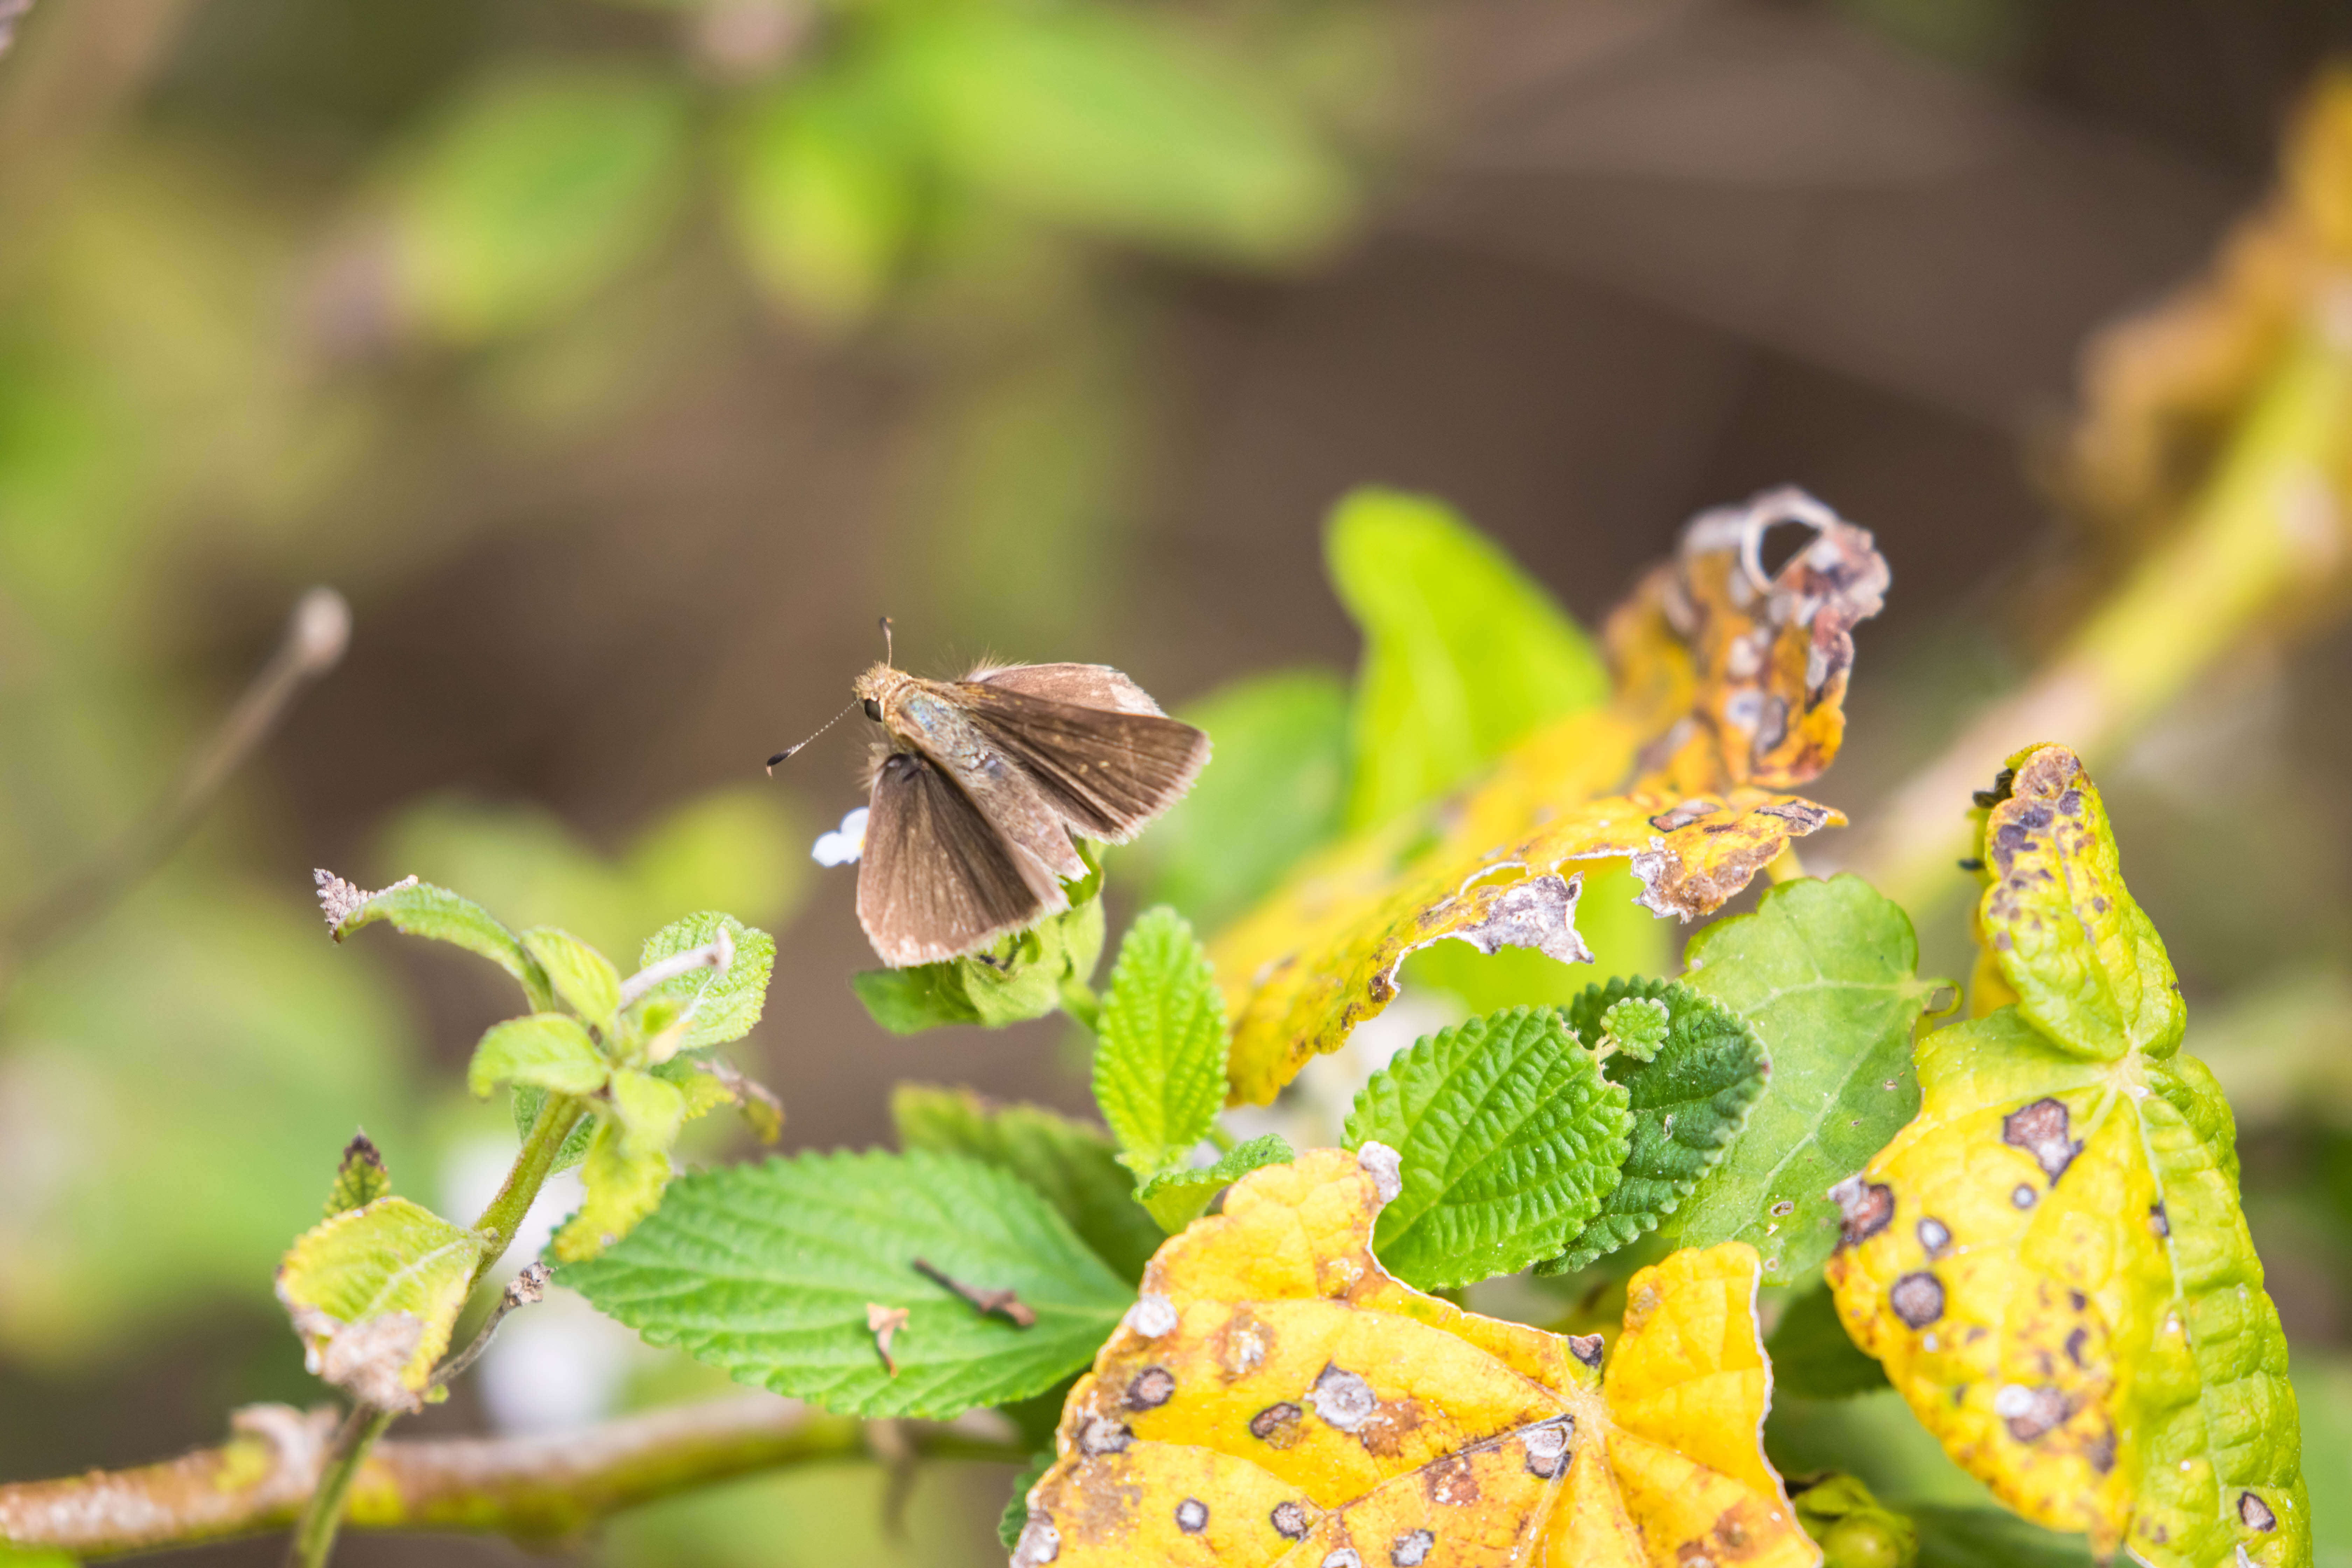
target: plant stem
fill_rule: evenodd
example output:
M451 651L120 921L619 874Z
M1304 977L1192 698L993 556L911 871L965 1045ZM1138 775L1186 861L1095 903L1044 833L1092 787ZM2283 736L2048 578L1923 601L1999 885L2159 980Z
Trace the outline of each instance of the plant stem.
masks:
M1235 1136L1219 1124L1212 1122L1207 1134L1210 1141L1221 1154L1229 1152L1237 1145Z
M1092 1033L1099 1033L1100 1003L1097 993L1085 981L1068 977L1062 982L1061 995L1063 1010Z
M475 1227L495 1238L478 1264L468 1289L478 1284L505 1254L553 1166L566 1139L586 1111L586 1104L572 1096L547 1095L499 1191L478 1217Z
M499 1190L477 1222L476 1228L492 1237L467 1285L470 1292L504 1255L555 1163L564 1142L586 1110L584 1102L574 1097L550 1094L545 1099ZM344 1425L298 1524L288 1556L289 1568L325 1568L338 1533L353 1481L373 1447L400 1412L355 1405Z
M373 1445L396 1417L397 1412L358 1405L351 1412L327 1460L325 1468L299 1523L287 1557L289 1568L324 1568L335 1542L353 1482Z

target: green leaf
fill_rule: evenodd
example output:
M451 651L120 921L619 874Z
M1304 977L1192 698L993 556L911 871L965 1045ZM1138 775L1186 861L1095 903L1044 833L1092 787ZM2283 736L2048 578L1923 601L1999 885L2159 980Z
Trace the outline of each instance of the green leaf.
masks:
M1790 1300L1767 1344L1776 1394L1804 1399L1845 1399L1889 1387L1888 1380L1879 1363L1855 1346L1839 1318L1833 1296L1828 1289L1817 1286Z
M602 67L497 78L484 84L443 124L406 173L395 200L400 272L408 303L443 336L471 342L537 326L574 309L662 239L686 193L687 103L675 86L656 76Z
M492 961L518 979L534 1010L544 1010L553 1000L547 975L514 935L479 906L447 889L410 878L372 894L324 871L319 871L320 895L335 942L381 920L403 933L448 942Z
M1136 1195L1162 1230L1172 1236L1200 1216L1215 1194L1251 1172L1273 1164L1292 1163L1295 1154L1286 1142L1276 1134L1266 1134L1228 1150L1211 1166L1164 1171L1142 1184Z
M1223 1002L1205 952L1181 914L1162 905L1139 914L1124 938L1099 1016L1092 1078L1094 1097L1121 1149L1121 1160L1142 1179L1181 1165L1209 1131L1224 1100L1227 1033Z
M562 1280L655 1345L677 1348L746 1382L847 1415L942 1417L1034 1394L1087 1363L1133 1297L1043 1197L1010 1173L969 1159L919 1151L810 1154L686 1176L672 1186L657 1215L591 1265L565 1268ZM1028 1330L987 1314L913 1271L915 1258L980 1289L1013 1289L1037 1318ZM898 1376L886 1373L866 1324L867 1304L909 1307L912 1316L893 1342Z
M641 1006L658 1001L677 1006L687 1024L674 1048L688 1051L728 1043L745 1037L760 1020L772 972L775 949L773 937L718 911L702 911L667 925L645 942L638 960L641 970L713 942L723 930L731 942L733 958L726 970L699 969L664 982L646 992Z
M1365 637L1353 718L1353 776L1347 815L1350 828L1369 827L1463 784L1541 723L1606 701L1611 689L1605 666L1590 641L1548 595L1498 548L1437 500L1367 488L1345 497L1333 514L1326 542L1327 563L1335 589Z
M1478 1017L1423 1038L1377 1073L1356 1099L1344 1131L1349 1148L1378 1141L1402 1155L1402 1193L1381 1210L1374 1248L1390 1271L1423 1289L1446 1288L1512 1272L1559 1254L1595 1215L1626 1158L1632 1121L1625 1088L1607 1081L1554 1010L1519 1008Z
M584 1193L582 1205L553 1238L552 1250L560 1263L573 1264L592 1259L635 1229L660 1205L672 1169L666 1152L632 1138L619 1119L599 1119L582 1163Z
M1212 735L1215 758L1192 786L1124 856L1142 863L1147 901L1177 906L1200 930L1213 931L1246 911L1303 855L1335 837L1340 826L1348 763L1348 692L1343 681L1325 670L1307 668L1255 676L1237 681L1180 710L1179 716Z
M1631 1017L1644 1027L1655 1018L1622 1010L1655 1007L1664 1014L1665 1027L1655 1056L1647 1061L1622 1047L1602 1061L1602 1076L1625 1088L1633 1121L1629 1149L1621 1177L1595 1215L1562 1257L1539 1266L1539 1274L1574 1272L1655 1228L1677 1209L1733 1144L1767 1083L1770 1068L1762 1043L1747 1022L1720 1003L1672 981L1621 978L1590 987L1563 1011L1567 1021L1581 1038L1597 1039Z
M927 12L920 31L909 29L895 59L908 100L926 116L933 154L951 174L1013 207L1045 220L1171 249L1255 262L1281 261L1324 246L1346 219L1351 203L1344 171L1281 95L1238 59L1202 48L1188 36L1141 13L1108 7L1042 8L953 7Z
M387 1168L378 1149L362 1131L348 1144L341 1156L336 1179L325 1205L325 1215L329 1218L362 1207L390 1192L391 1183Z
M358 1399L384 1408L415 1409L420 1405L433 1367L444 1352L486 1244L483 1236L451 1224L407 1199L387 1196L323 1222L299 1238L280 1264L276 1289L304 1343L310 1369Z
M1104 920L1099 897L1087 896L1085 901L1027 930L1003 937L986 952L935 964L859 972L852 976L852 987L876 1022L894 1034L909 1034L949 1025L973 1024L995 1028L1040 1017L1061 1008L1070 982L1083 983L1092 973L1103 943Z
M1015 1549L1028 1521L1028 1495L1055 1460L1055 1451L1048 1446L1034 1454L1015 1478L1008 1500L998 1522L998 1536L1008 1553Z
M544 972L557 1001L605 1037L612 1038L619 1003L619 975L610 961L584 942L558 928L542 926L524 931L520 941Z
M1125 1279L1137 1280L1164 1234L1136 1199L1132 1174L1120 1164L1109 1139L1097 1129L1036 1106L996 1106L970 1091L902 1083L895 1089L889 1103L901 1147L962 1155L1010 1172L1045 1196L1086 1243Z
M484 1097L503 1083L574 1096L592 1094L604 1086L611 1069L580 1022L566 1015L547 1013L505 1021L485 1032L468 1066L468 1089L476 1097ZM535 1120L538 1107L534 1103L530 1114Z
M730 194L734 226L757 276L787 302L824 321L850 321L867 316L883 301L907 258L920 216L921 170L911 165L905 107L869 74L853 67L792 78L754 103L738 132L740 161Z
M1856 876L1842 875L1826 880L1799 879L1769 889L1754 912L1709 926L1691 939L1684 984L1727 1005L1754 1027L1771 1057L1771 1079L1732 1151L1683 1203L1673 1227L1679 1245L1705 1247L1737 1237L1758 1247L1769 1283L1787 1283L1817 1267L1839 1239L1840 1212L1826 1192L1867 1162L1917 1110L1920 1095L1911 1064L1911 1033L1937 984L1916 977L1916 942L1906 913Z
M622 1131L623 1146L632 1156L667 1152L675 1142L687 1113L686 1095L679 1086L646 1072L625 1069L613 1072L610 1085L612 1115Z

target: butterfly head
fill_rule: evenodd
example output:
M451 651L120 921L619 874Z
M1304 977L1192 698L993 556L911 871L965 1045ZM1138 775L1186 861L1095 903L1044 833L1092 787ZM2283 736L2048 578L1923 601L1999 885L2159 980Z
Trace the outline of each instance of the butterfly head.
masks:
M854 685L854 695L868 720L878 723L886 722L886 716L914 679L885 661L875 664L858 677Z

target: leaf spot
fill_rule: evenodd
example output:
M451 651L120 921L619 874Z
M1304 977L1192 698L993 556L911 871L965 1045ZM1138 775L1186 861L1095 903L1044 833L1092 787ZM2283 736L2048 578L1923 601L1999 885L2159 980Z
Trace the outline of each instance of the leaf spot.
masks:
M1097 1456L1123 1451L1134 1441L1131 1430L1123 1424L1106 1416L1095 1416L1087 1422L1080 1431L1079 1447L1086 1455Z
M1013 1568L1034 1568L1053 1562L1059 1556L1060 1536L1048 1516L1041 1512L1031 1512L1019 1539L1012 1561Z
M2257 1531L2267 1532L2275 1530L2277 1521L2275 1514L2263 1500L2252 1491L2242 1491L2238 1503L2238 1511L2242 1522L2247 1526Z
M2014 1207L2021 1210L2032 1207L2038 1199L2038 1194L2030 1184L2021 1184L2012 1190L2011 1200Z
M1948 1226L1933 1216L1925 1216L1919 1222L1915 1230L1921 1246L1931 1258L1940 1258L1950 1244L1951 1234Z
M1418 1529L1398 1536L1389 1553L1391 1563L1398 1568L1417 1568L1424 1562L1434 1543L1434 1534L1427 1529Z
M1912 1329L1920 1329L1942 1317L1945 1306L1945 1291L1940 1280L1931 1272L1921 1271L1903 1275L1889 1289L1889 1305L1897 1317Z
M1360 1376L1328 1363L1318 1377L1309 1396L1318 1416L1339 1430L1353 1434L1359 1431L1378 1409L1379 1400L1368 1382Z
M1127 1408L1136 1411L1150 1410L1166 1404L1172 1395L1176 1385L1175 1376L1164 1367L1150 1366L1139 1373L1127 1388L1123 1401Z
M2053 1184L2081 1152L2083 1143L2069 1139L2069 1114L2063 1101L2046 1097L2003 1118L2003 1142L2031 1152Z
M1303 1415L1300 1405L1283 1401L1261 1410L1250 1420L1249 1428L1252 1436L1279 1449L1288 1447L1297 1437L1297 1426Z
M1198 1499L1188 1498L1180 1502L1175 1511L1175 1520L1181 1531L1188 1534L1198 1534L1204 1529L1208 1521L1209 1511L1207 1506Z
M1269 1521L1276 1531L1284 1538L1295 1541L1304 1537L1307 1532L1309 1526L1305 1510L1296 1501L1286 1500L1276 1505L1270 1512Z
M2047 1384L2031 1386L2011 1384L2002 1386L1995 1394L1994 1412L2005 1419L2010 1436L2021 1442L2033 1442L2062 1425L2074 1412L2073 1403L2061 1389Z
M1828 1196L1840 1206L1843 1221L1840 1247L1854 1247L1886 1227L1893 1218L1896 1201L1891 1187L1884 1184L1864 1184L1860 1174L1849 1177L1829 1190Z
M1148 1339L1157 1339L1171 1331L1178 1326L1179 1315L1171 1301L1165 1295L1145 1294L1126 1313L1126 1325L1139 1336Z

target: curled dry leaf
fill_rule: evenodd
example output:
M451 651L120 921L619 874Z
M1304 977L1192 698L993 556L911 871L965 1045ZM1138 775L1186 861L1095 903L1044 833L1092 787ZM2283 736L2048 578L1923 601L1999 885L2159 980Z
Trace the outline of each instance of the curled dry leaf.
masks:
M1402 1188L1394 1153L1373 1142L1357 1155L1324 1149L1253 1173L1230 1190L1223 1215L1200 1220L1162 1247L1145 1274L1142 1295L1066 1400L1054 1464L1031 1491L1014 1567L1155 1564L1556 1564L1562 1568L1688 1568L1699 1559L1747 1568L1811 1568L1820 1561L1759 1447L1769 1385L1755 1321L1756 1255L1743 1244L1677 1254L1631 1280L1624 1333L1602 1373L1602 1343L1476 1316L1399 1284L1369 1249L1379 1209Z
M1827 1269L1842 1319L1953 1458L2024 1517L2053 1529L2085 1532L2102 1559L2122 1547L2151 1568L2297 1568L2311 1562L2310 1524L2286 1344L2238 1202L2231 1114L2209 1069L2179 1051L2183 1009L2160 940L2125 887L2099 794L2072 752L2052 745L2022 753L1984 826L1989 878L1979 916L2008 1005L1932 1035L1917 1047L1921 1111L1864 1170L1832 1192L1843 1212L1843 1237Z
M1235 1017L1230 1077L1234 1101L1264 1104L1315 1055L1331 1050L1395 998L1398 964L1412 951L1451 937L1491 952L1504 946L1533 948L1567 963L1591 959L1574 921L1582 861L1628 861L1653 911L1688 920L1715 910L1796 839L1843 819L1829 808L1785 793L1819 774L1839 749L1855 623L1878 612L1890 578L1868 535L1800 492L1785 490L1700 516L1686 528L1676 558L1654 571L1607 628L1619 691L1612 705L1571 715L1529 737L1473 789L1339 844L1306 862L1277 892L1214 943L1211 953ZM1811 538L1768 577L1764 566L1767 536L1784 523L1811 530Z

